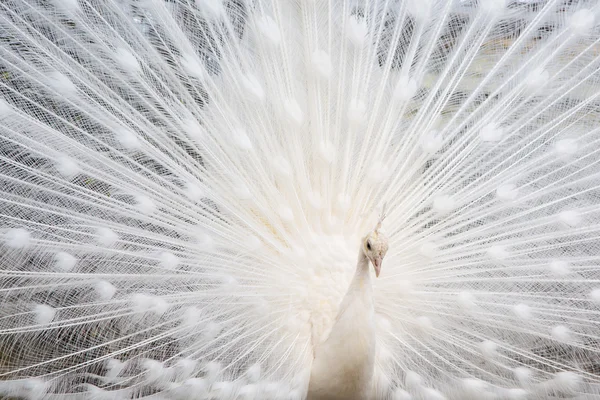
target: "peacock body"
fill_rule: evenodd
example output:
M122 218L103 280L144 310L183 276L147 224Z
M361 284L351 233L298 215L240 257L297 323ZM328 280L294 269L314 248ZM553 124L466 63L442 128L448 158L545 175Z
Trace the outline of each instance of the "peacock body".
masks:
M324 341L319 341L319 337L313 337L314 359L312 363L308 392L308 400L333 400L337 399L354 400L366 399L371 397L373 375L376 350L376 336L375 319L369 263L373 265L377 278L380 274L382 262L389 248L387 236L381 231L381 222L385 215L384 212L375 229L363 238L355 273L347 292L339 305L337 317Z
M0 2L0 397L34 399L305 399L316 384L329 399L335 387L360 399L600 399L600 3L555 1L335 0L5 0ZM384 205L388 206L385 227L390 247L377 280L369 266L357 281L357 256Z

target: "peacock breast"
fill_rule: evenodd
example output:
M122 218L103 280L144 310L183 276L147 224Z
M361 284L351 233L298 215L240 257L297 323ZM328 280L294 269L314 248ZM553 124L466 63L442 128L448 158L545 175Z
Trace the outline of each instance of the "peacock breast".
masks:
M315 399L327 398L352 399L365 399L369 391L373 374L376 343L374 323L369 305L356 301L349 304L347 308L343 310L327 341L320 347L315 359L311 379L311 391L326 395L311 397Z

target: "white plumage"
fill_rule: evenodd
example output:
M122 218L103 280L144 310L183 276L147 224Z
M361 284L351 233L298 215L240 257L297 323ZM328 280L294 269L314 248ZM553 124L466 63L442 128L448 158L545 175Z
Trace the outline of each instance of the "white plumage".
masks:
M309 383L308 400L342 399L357 400L369 398L372 384L376 345L376 336L371 283L369 277L368 265L361 266L341 304L339 314L325 342L316 345L315 356L311 368L311 378Z
M0 3L0 396L33 399L306 399L510 399L595 398L599 397L600 265L600 3L592 1L301 0L5 0ZM363 236L371 232L382 204L388 204L386 226L389 248L379 279L372 279Z
M388 239L381 231L381 219L375 230L363 238L354 276L347 291L340 304L335 321L323 341L313 335L314 359L311 366L311 374L308 391L308 400L332 400L339 399L356 400L371 398L376 348L376 333L372 286L369 264L372 264L377 278L380 273L383 259L388 251Z

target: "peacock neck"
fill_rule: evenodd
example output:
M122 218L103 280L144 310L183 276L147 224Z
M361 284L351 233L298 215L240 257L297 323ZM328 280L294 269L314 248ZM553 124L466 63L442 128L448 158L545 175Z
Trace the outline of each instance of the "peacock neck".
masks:
M341 315L345 313L352 304L360 304L368 309L372 311L374 306L372 296L372 288L369 267L369 261L368 259L361 249L358 258L355 274L341 303L335 323L334 330L338 323Z
M369 261L362 249L359 252L357 264L355 274L349 290L359 291L365 294L370 294L372 289L371 288L371 281Z

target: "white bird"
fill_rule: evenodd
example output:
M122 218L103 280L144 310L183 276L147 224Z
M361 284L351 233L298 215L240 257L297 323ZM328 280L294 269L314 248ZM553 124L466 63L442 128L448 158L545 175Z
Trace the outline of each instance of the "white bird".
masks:
M380 273L383 259L388 250L388 239L380 230L383 215L376 228L362 239L355 274L340 305L336 319L326 340L315 345L315 356L312 366L308 392L308 400L358 400L367 399L371 397L376 348L376 330L369 262L373 265L376 278Z
M0 397L32 399L127 399L138 398L240 400L358 399L362 400L593 399L600 396L600 205L600 3L596 1L420 0L0 0ZM386 203L385 236L378 225L378 212Z

